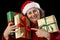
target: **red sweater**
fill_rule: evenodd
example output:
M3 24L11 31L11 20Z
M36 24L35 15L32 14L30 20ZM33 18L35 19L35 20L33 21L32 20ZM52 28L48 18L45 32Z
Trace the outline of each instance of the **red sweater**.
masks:
M31 39L27 39L23 38L15 39L15 37L14 36L10 36L9 35L8 40L48 40L45 38L37 37L35 33L35 31L31 31ZM60 40L60 35L57 31L56 33L50 33L50 40ZM31 28L38 28L38 25L36 24L31 23ZM5 36L2 36L2 40L5 40L4 37Z

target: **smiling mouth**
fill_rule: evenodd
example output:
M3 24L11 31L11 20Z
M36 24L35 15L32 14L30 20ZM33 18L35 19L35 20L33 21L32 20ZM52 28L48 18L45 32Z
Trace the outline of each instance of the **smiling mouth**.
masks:
M31 17L34 19L35 19L38 17L36 16Z

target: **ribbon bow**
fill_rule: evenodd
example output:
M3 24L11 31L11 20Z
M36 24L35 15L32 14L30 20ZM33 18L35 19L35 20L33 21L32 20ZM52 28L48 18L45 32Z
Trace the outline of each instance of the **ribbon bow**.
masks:
M22 15L21 20L25 28L25 38L28 38L30 30L31 30L29 25L28 27L27 24L26 18L27 17L23 16Z
M40 26L39 28L41 29L46 26L47 31L48 33L49 25L50 27L52 30L53 31L52 25L51 27L50 25L52 24L56 24L56 22L55 22L48 24L47 23L46 18L44 18L45 22L45 24Z

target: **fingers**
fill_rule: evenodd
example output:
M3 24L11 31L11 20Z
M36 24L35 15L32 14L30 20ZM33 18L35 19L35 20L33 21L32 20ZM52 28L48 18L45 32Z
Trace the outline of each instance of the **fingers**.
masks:
M40 29L32 28L30 29L32 30L36 30L35 31Z
M13 27L12 25L12 29L17 29L19 27Z
M30 29L36 31L39 30L45 31L47 30L43 29L32 28Z
M12 22L7 25L9 26L14 23L12 23Z
M13 32L18 32L16 31L10 31Z
M18 27L15 25L10 26L13 28L17 27L16 28Z
M17 32L15 31L10 31L13 32Z
M15 25L9 26L13 23L9 23L8 26L8 27L12 29L16 29L19 28Z

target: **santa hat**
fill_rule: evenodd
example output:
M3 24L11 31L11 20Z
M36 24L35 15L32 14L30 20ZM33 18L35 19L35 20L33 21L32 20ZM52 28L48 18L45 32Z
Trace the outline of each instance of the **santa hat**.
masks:
M26 14L27 10L28 10L33 7L38 8L40 9L40 5L37 3L33 1L27 1L24 3L23 4L21 8L21 12L22 12L24 16Z

